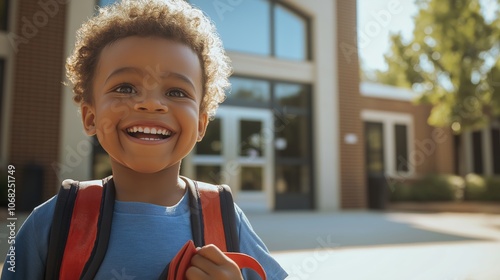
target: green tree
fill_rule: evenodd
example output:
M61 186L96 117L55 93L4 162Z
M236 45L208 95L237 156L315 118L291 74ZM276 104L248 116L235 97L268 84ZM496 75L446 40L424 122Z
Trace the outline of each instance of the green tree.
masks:
M377 70L376 75L379 82L405 87L410 87L420 94L418 102L432 104L433 108L428 120L429 124L435 126L451 126L456 133L464 129L480 127L489 122L491 118L500 115L500 58L499 53L500 23L498 10L496 19L488 22L483 15L480 0L416 0L419 10L415 18L415 28L413 34L413 39L409 42L404 42L400 33L391 36L391 48L389 53L385 55L385 59L388 64L388 70L384 72Z

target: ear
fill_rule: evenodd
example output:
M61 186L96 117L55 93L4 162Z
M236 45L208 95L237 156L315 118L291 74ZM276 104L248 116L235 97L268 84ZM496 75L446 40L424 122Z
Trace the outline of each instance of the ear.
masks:
M88 136L92 136L96 134L95 117L95 112L93 107L87 103L82 103L81 108L80 106L84 129Z
M200 142L203 138L205 134L209 122L209 118L207 113L206 112L202 112L201 114L200 112L198 127L198 137L197 141Z

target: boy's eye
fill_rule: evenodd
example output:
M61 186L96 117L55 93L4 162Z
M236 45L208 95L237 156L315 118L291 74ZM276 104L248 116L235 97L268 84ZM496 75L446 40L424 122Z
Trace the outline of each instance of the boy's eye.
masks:
M126 94L134 93L138 93L137 92L131 85L121 85L114 89L115 92Z
M185 97L188 95L181 90L177 89L172 89L174 90L171 90L166 93L168 95L166 96L177 97Z

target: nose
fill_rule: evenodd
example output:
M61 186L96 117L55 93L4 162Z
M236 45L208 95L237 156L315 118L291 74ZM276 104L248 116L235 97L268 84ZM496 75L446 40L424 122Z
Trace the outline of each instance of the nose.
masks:
M160 97L153 93L148 93L150 94L145 94L145 96L139 100L134 104L134 109L138 111L159 112L167 112L168 108L164 101L162 103L161 97Z

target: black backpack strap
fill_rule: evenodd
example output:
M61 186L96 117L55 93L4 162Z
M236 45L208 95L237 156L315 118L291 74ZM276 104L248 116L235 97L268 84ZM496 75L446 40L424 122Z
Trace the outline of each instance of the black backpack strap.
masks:
M49 237L47 261L46 265L45 276L45 280L55 280L59 279L59 273L68 234L75 201L78 189L78 182L71 180L65 180L62 184L57 197L56 205L52 223Z
M224 229L226 238L226 243L228 252L240 252L239 242L239 238L237 230L236 215L234 203L231 191L228 185L220 185L219 188L220 199L222 216L224 225Z
M200 247L205 246L204 233L203 216L200 198L199 188L209 187L210 188L217 188L219 194L220 206L226 240L226 244L228 252L239 252L239 241L236 222L236 216L233 197L229 186L225 185L217 185L217 186L203 182L195 181L185 177L181 177L186 183L189 190L189 202L191 214L191 224L193 239L195 246Z
M203 234L204 232L203 221L202 210L199 191L194 181L186 177L181 177L186 183L186 188L188 188L190 215L191 229L192 233L193 241L196 247L201 247L205 245L205 242Z
M94 279L105 256L108 246L110 237L113 213L114 212L115 194L115 189L112 177L103 179L103 197L101 203L101 210L98 222L97 236L92 253L83 271L81 279L87 280L88 279Z
M49 238L49 243L45 275L45 279L50 280L59 278L63 256L65 250L75 203L79 188L87 185L95 185L95 181L81 182L70 180L65 180L62 185L58 195ZM93 279L104 257L109 239L115 196L115 191L112 176L102 180L103 191L98 222L97 235L91 255L84 268L81 279Z
M221 211L225 237L226 246L228 252L239 252L239 241L236 224L236 217L234 204L230 188L226 185L219 185L217 186L192 180L186 177L180 176L186 183L186 188L188 188L191 228L193 239L193 241L196 247L201 247L205 245L203 215L202 206L200 198L200 189L205 187L214 188L218 190ZM167 265L158 279L166 279L169 271L169 265Z

